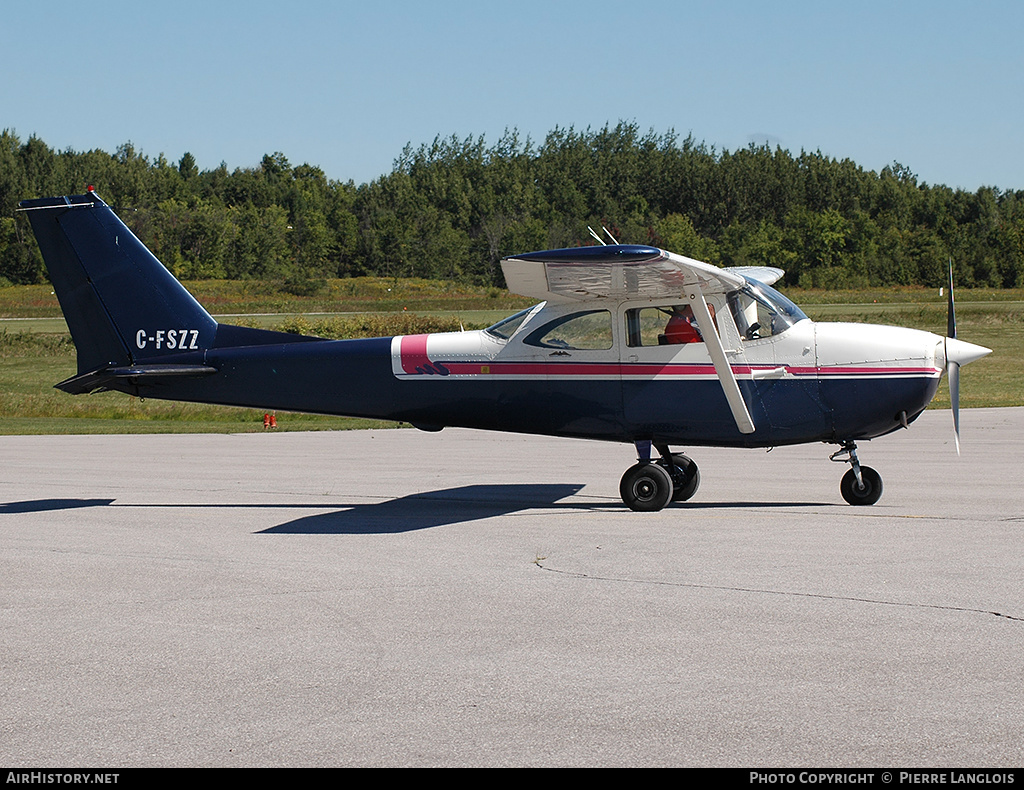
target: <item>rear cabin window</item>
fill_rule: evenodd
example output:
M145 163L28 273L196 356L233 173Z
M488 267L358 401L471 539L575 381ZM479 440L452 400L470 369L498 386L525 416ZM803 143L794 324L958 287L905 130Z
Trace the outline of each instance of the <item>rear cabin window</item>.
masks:
M612 348L612 324L610 311L599 310L572 314L555 320L541 327L529 335L524 342L530 345L548 348L571 350L606 350Z

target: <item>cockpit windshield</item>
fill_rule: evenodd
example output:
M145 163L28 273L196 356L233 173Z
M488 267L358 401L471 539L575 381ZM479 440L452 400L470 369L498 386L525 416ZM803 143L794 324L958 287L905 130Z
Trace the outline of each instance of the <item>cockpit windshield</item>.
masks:
M536 308L535 306L521 311L513 315L503 319L485 330L489 334L496 338L507 341L516 333L526 319Z
M780 334L798 322L808 318L799 307L772 287L751 278L746 278L747 285L728 294L728 303L741 335L748 340L764 338Z

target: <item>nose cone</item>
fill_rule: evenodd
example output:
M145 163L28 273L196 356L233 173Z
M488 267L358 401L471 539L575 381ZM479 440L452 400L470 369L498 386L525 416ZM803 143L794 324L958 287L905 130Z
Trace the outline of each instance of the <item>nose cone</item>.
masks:
M977 360L992 352L990 349L953 338L944 338L944 345L936 349L936 356L945 355L944 363L947 364L951 362L961 366Z
M819 392L831 411L835 436L856 439L874 438L900 428L924 410L935 394L942 369L935 358L942 355L942 338L923 330L866 324L815 323Z

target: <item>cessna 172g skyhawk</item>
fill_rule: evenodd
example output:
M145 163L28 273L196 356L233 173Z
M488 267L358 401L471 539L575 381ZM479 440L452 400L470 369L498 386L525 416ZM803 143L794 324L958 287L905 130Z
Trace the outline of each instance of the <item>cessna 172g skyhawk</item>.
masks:
M815 323L771 285L783 272L769 268L720 268L648 246L614 244L514 255L501 262L509 289L544 301L481 331L333 341L217 323L92 190L88 194L23 201L77 349L78 374L55 386L71 394L115 390L144 397L405 421L426 431L452 426L634 443L640 460L620 480L621 499L633 510L652 510L693 497L700 480L695 463L669 446L768 447L809 442L837 443L833 459L851 463L840 487L844 500L855 505L874 504L883 491L879 473L859 463L856 444L909 425L929 404L946 369L958 432L958 368L990 351L956 339L951 297L948 338L912 329L857 324Z

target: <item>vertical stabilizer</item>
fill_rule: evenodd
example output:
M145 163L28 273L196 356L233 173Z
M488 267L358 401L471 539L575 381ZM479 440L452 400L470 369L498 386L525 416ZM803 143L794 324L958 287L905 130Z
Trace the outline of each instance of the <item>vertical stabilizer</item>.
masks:
M217 330L217 323L94 192L81 195L22 201L20 205L27 212L78 353L78 374L105 368L159 360L164 357L211 347Z

